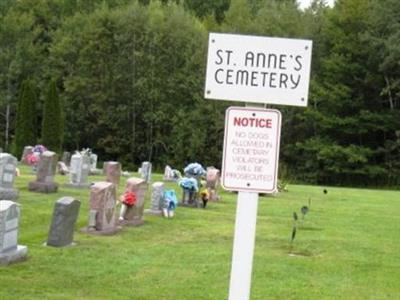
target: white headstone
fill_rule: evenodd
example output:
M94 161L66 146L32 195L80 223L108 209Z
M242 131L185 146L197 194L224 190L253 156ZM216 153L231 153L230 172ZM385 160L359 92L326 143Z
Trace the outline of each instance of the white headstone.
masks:
M7 264L11 262L22 258L26 255L27 251L26 246L18 246L18 229L20 214L20 208L18 204L14 202L6 200L1 200L0 203L0 264Z

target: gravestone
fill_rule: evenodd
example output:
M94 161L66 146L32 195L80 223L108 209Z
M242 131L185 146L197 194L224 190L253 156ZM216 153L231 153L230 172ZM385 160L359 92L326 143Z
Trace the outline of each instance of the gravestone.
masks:
M27 156L34 153L33 152L34 147L30 146L25 146L23 150L23 153L21 157L21 163L24 164L28 165Z
M69 169L63 161L59 161L57 164L57 169L59 174L61 175L65 175L69 173Z
M146 209L145 212L147 214L158 215L162 215L162 211L164 198L163 200L164 192L164 183L162 182L156 182L152 184L151 207L150 209Z
M116 226L116 190L115 185L109 182L97 182L90 186L90 190L91 188L90 197L89 226L83 231L89 233L103 235L110 235L115 233L121 229Z
M140 178L132 177L126 180L125 192L130 192L134 193L136 197L136 204L130 207L127 207L125 214L122 216L123 220L120 220L120 224L124 225L128 225L135 226L142 225L144 222L143 218L145 199L146 194L148 186L145 180Z
M173 181L175 180L174 175L174 173L172 169L168 164L165 168L163 180L166 181Z
M51 224L47 242L47 246L62 247L67 246L73 244L73 239L74 227L79 214L80 202L71 197L63 197L56 201L54 208L52 222Z
M62 161L66 166L70 166L71 158L71 153L67 151L64 151L62 157Z
M6 200L1 200L0 203L0 265L6 265L12 262L24 259L27 254L27 247L25 246L18 245L18 229L20 214L20 208L18 204L14 202Z
M95 170L97 169L97 165L98 157L96 154L92 153L90 155L90 168L91 170Z
M57 162L57 154L51 151L46 151L41 154L37 169L37 177L36 181L30 182L28 188L30 191L46 193L50 193L57 192L58 188L58 184L54 182L54 177L56 172Z
M116 188L117 190L119 185L121 174L121 165L119 162L111 161L106 163L105 169L106 181L115 184Z
M152 166L151 162L145 161L144 163L143 161L140 170L141 178L145 180L148 184L149 183L151 182L151 178Z
M209 167L207 168L206 179L206 185L209 195L209 200L212 201L217 201L221 198L220 197L217 192L220 182L220 171L217 169L213 167Z
M199 184L198 180L194 177L184 177L179 181L179 185L182 189L182 198L181 205L183 206L196 207L201 207L200 202L198 198Z
M1 153L0 156L0 200L13 200L18 198L18 192L13 186L16 173L17 159L10 154L6 153Z
M85 154L81 154L80 152L76 152L71 158L70 171L69 183L66 184L67 187L82 188L87 188L89 185L88 181L88 177L90 169L90 158L89 156Z

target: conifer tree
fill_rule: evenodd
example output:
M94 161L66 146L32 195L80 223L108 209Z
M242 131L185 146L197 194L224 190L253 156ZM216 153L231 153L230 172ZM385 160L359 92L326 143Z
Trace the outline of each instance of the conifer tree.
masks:
M30 80L25 80L21 86L20 94L17 108L16 117L15 133L15 137L14 144L15 142L14 154L18 157L20 157L22 153L25 146L30 145L35 145L37 140L36 122L37 122L36 108L37 98L33 84Z
M47 93L45 99L43 109L43 114L42 125L41 138L42 144L50 150L58 153L61 152L62 145L63 139L63 123L61 105L59 97L58 97L56 85L54 81L51 81L49 85Z

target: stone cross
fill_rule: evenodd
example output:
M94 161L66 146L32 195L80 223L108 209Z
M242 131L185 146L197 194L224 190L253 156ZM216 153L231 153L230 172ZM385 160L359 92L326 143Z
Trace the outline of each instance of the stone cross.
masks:
M146 162L142 162L142 165L140 169L141 178L145 180L147 183L151 182L152 165L151 162L145 161Z
M79 214L80 202L71 197L63 197L56 201L54 208L52 221L49 232L47 243L48 246L61 247L67 246L73 244L73 239L74 227Z
M0 203L0 264L4 265L22 259L26 256L27 252L27 247L25 246L18 245L18 230L20 214L20 208L18 204L14 202L6 200L2 200Z
M18 198L18 192L13 186L16 172L17 160L15 157L10 154L6 153L1 153L0 156L0 200L13 200Z
M107 182L111 182L116 185L117 190L119 185L121 174L121 164L118 162L110 161L105 165L105 170L106 180Z
M28 190L32 191L46 193L57 192L58 188L58 184L54 182L54 177L56 172L57 162L57 158L58 160L57 154L51 151L45 151L40 155L40 159L38 164L37 173L37 178L35 182L29 182Z
M145 213L148 214L158 215L162 215L163 202L164 190L164 183L162 182L156 182L152 184L151 207L151 208L146 210Z
M136 204L130 207L128 207L124 216L122 216L124 220L121 223L124 225L134 225L132 226L142 225L144 222L143 218L145 199L146 194L148 186L146 182L140 178L132 177L126 180L125 192L133 192L136 197Z
M96 182L91 186L90 201L89 224L89 230L91 229L102 232L105 234L111 234L116 232L116 190L115 185L109 182Z
M84 188L89 186L88 181L88 177L90 169L90 158L88 155L79 153L80 152L76 152L71 158L70 171L70 178L69 183L65 186L72 187Z

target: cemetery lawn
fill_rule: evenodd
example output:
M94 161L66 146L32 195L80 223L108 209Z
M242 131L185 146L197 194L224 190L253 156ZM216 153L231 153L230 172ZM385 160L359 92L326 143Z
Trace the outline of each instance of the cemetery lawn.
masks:
M0 268L0 299L75 299L113 299L174 300L227 299L236 203L236 194L221 191L222 201L218 203L209 203L207 210L178 207L176 216L173 220L152 216L145 216L145 226L125 228L116 236L91 236L78 231L87 224L88 215L89 189L64 188L67 177L58 175L55 180L61 184L57 194L32 193L27 190L28 182L35 179L28 167L21 167L21 176L17 178L15 186L21 191L18 202L22 205L19 244L28 245L28 257L26 261ZM260 197L252 286L252 299L399 299L400 293L400 191L391 191L327 187L328 194L322 193L325 187L289 185L289 191L274 197ZM73 247L55 248L43 246L49 230L54 202L62 196L73 196L82 202L74 238L77 244ZM298 232L291 249L290 242L292 227L292 215L295 210L299 216ZM300 208L307 204L310 197L311 201L310 212L302 222ZM180 190L175 183L168 183L167 187L174 187L180 196ZM101 181L103 176L91 176L90 181ZM162 175L153 175L153 181L162 179ZM120 193L125 183L124 177L119 187ZM148 198L146 208L150 205Z

